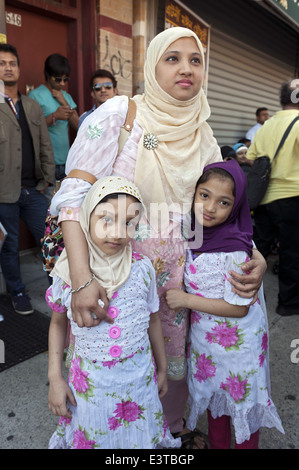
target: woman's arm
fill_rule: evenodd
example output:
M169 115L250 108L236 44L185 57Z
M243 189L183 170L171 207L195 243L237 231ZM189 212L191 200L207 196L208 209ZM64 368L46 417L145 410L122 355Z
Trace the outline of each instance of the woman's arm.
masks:
M234 271L230 271L229 274L232 276L229 280L233 286L233 291L241 297L246 298L253 298L251 304L253 304L257 299L258 290L260 289L263 279L263 277L267 268L267 264L264 258L258 250L254 248L252 252L252 258L242 266L244 274L240 274Z
M152 313L150 317L149 328L149 336L157 369L158 381L158 385L159 397L162 398L166 394L168 389L167 382L167 361L164 344L164 340L163 336L161 323L160 318L158 313Z
M118 150L120 128L124 125L128 107L127 101L117 96L110 100L109 105L105 103L91 114L83 123L69 152L66 164L67 175L71 170L78 169L89 172L97 178L112 174L113 166ZM52 199L50 210L52 215L59 215L59 221L61 225L66 249L69 261L72 289L85 285L91 276L89 264L87 244L78 220L78 210L81 206L87 192L90 188L90 184L78 178L64 178L60 188ZM91 312L95 313L98 317L112 323L113 321L107 314L108 303L105 292L97 282L93 281L89 286L72 295L72 313L74 321L80 326L90 327L98 324L100 320L92 319ZM89 126L98 126L102 131L97 137L91 138L88 132ZM98 304L99 297L105 304L104 311ZM67 215L65 209L74 209L72 215Z
M49 330L48 371L49 384L48 407L53 414L59 416L63 416L67 418L71 418L71 411L67 407L67 398L73 406L76 406L76 401L71 390L62 375L62 365L65 341L66 337L68 320L66 314L60 313L53 311Z
M222 299L214 299L206 298L192 294L187 293L180 289L170 289L165 294L168 307L174 310L180 308L187 308L191 310L195 310L222 317L226 317L239 318L243 317L247 315L249 306L244 306L232 305Z
M84 288L77 292L72 294L71 308L73 320L81 327L85 326L88 327L96 326L102 320L113 323L113 319L107 313L109 303L105 291L94 279L89 286ZM75 221L63 221L61 224L65 246L68 258L72 288L75 289L85 284L91 278L91 274L89 264L88 248L86 239L79 223ZM106 304L102 309L98 303L99 298ZM93 312L98 318L96 319L91 316Z
M75 170L79 169L87 172L98 178L112 174L115 161L119 146L119 140L120 128L124 125L128 107L126 101L117 96L109 100L110 103L105 103L98 108L85 119L80 128L68 154L66 165L66 174L69 174L71 170ZM62 182L61 186L52 199L50 211L52 215L59 216L59 223L63 220L60 215L60 211L71 208L76 209L80 208L87 192L90 188L90 184L78 178L65 178ZM89 127L94 127L99 128L101 132L96 136L91 138L89 131ZM71 216L65 216L64 220L75 219Z

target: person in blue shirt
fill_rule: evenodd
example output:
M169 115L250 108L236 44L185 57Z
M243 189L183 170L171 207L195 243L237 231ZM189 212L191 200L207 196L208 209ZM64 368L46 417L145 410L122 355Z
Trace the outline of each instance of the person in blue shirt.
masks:
M69 137L69 124L74 130L78 130L79 117L76 110L77 106L70 94L66 92L64 88L69 80L70 74L70 66L67 58L56 53L51 55L46 59L44 67L45 83L30 92L28 96L39 103L45 117L53 148L55 160L56 170L55 174L56 180L62 180L65 176L65 164L70 146Z
M98 69L93 73L91 77L90 82L91 95L95 102L94 106L90 110L85 112L80 116L79 121L79 128L85 118L89 115L102 104L108 100L116 95L118 91L117 88L117 82L112 73L107 70L102 69Z

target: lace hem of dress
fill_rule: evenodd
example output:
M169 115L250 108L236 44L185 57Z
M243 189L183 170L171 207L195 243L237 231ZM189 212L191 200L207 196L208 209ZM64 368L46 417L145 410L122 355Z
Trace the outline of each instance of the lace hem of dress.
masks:
M274 427L284 435L285 432L275 406L270 398L266 404L257 403L251 408L237 410L236 405L228 400L225 395L220 394L216 394L211 400L203 398L199 403L192 402L190 398L190 413L187 422L187 427L192 430L194 430L197 424L198 417L208 409L210 410L213 418L216 418L225 415L230 416L234 428L236 443L240 444L250 438L250 435L254 433L262 427L272 428Z

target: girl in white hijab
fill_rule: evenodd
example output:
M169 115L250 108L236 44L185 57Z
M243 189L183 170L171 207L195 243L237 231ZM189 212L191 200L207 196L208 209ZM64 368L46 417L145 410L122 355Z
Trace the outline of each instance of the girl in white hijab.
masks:
M159 399L167 392L167 365L159 313L159 300L157 295L154 269L149 259L132 251L131 240L139 220L143 203L139 190L133 183L122 177L110 176L96 182L87 194L80 212L80 224L88 242L91 273L90 283L99 283L105 290L110 301L108 313L113 320L113 324L104 321L92 328L79 328L72 318L71 297L75 292L71 283L67 258L65 250L58 260L53 271L53 285L48 289L46 298L53 311L49 334L49 407L53 414L65 417L59 423L57 430L50 439L49 448L77 449L87 448L120 449L154 449L158 445L165 447L180 447L181 439L174 439L170 433L162 411L162 405ZM70 318L72 332L75 337L75 348L70 369L68 384L62 379L61 367L67 322Z
M135 182L141 191L148 219L145 223L140 223L133 249L147 255L155 267L160 305L159 309L168 362L168 395L162 403L171 431L178 432L183 428L183 417L188 392L185 380L186 371L185 348L188 326L188 315L185 310L171 311L167 306L164 296L166 290L182 286L185 260L186 244L180 233L181 215L189 211L196 182L207 164L222 160L221 153L210 127L206 121L210 115L210 109L202 87L204 71L204 52L198 37L190 29L174 27L160 33L150 43L144 70L145 89L143 94L133 97L138 107L133 128L122 151L117 155L120 129L124 124L128 107L127 97L117 96L107 101L84 120L69 154L66 167L66 173L74 169L85 170L97 177L112 174L124 176ZM60 190L53 199L51 212L59 215L69 259L71 276L74 286L78 287L85 283L90 273L84 235L78 226L78 212L86 193L90 187L89 183L73 178L64 181ZM91 312L96 313L99 318L107 318L106 312L97 305L97 299L105 294L92 283L73 296L72 309L78 325L94 326L99 320L92 319ZM265 268L265 261L258 259L248 262L244 269L252 271L246 278L247 285L243 285L241 276L237 275L232 282L241 296L252 297L252 291L259 288ZM153 210L153 202L163 208L162 224L157 223L159 212Z

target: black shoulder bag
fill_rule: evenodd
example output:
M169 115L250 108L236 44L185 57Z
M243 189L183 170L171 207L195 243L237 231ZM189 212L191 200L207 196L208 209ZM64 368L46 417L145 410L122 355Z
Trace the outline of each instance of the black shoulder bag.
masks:
M262 156L257 158L254 162L251 169L247 175L248 186L247 187L247 192L250 210L256 209L265 195L270 180L271 168L271 162L269 156ZM297 120L299 120L299 116L297 116L290 124L284 134L273 158L273 162L277 156L289 133L292 127Z

